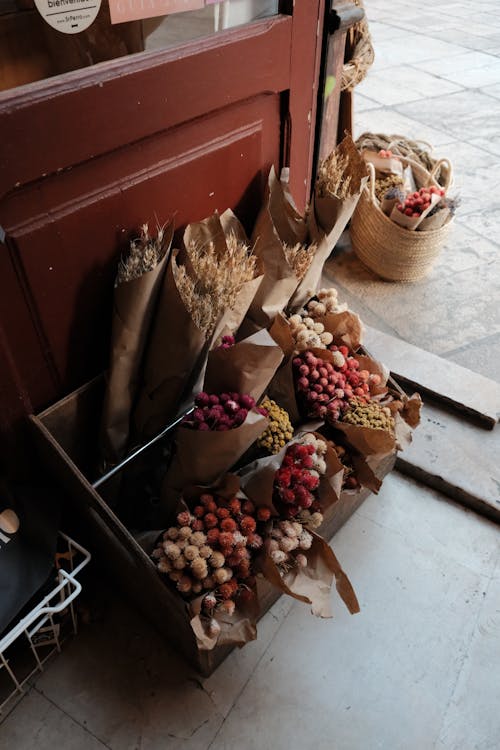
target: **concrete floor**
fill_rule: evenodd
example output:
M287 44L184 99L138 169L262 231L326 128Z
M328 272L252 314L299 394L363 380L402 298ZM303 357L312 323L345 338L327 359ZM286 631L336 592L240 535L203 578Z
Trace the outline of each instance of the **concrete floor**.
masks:
M282 598L260 623L258 640L233 653L211 678L200 681L132 610L113 596L100 621L83 627L78 637L54 660L29 693L0 726L0 746L7 749L122 750L288 750L303 748L332 750L497 750L500 746L499 690L500 654L500 536L495 525L394 473L387 479L379 496L370 498L335 537L333 546L356 588L362 612L352 618L339 603L333 620L313 619L306 605Z
M259 640L232 654L210 679L200 681L146 624L113 594L100 621L86 625L0 726L0 746L13 750L61 748L65 750L230 750L314 748L320 750L496 750L500 747L500 541L498 527L395 473L387 479L379 496L368 499L332 542L359 596L362 612L352 617L338 604L334 620L314 620L305 606L282 598L260 623ZM356 96L356 131L396 132L428 140L454 162L462 203L454 235L428 280L409 286L382 282L361 266L346 243L328 267L342 293L370 324L498 380L500 347L500 199L500 5L497 0L483 0L482 4L424 0L414 3L366 0L377 56L376 64Z

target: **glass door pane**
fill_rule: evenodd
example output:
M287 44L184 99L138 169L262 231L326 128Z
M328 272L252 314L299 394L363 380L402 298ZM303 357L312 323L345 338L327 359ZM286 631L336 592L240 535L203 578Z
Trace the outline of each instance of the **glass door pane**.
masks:
M63 33L44 20L38 11L34 0L0 0L0 91L131 54L169 48L184 42L215 34L236 26L274 15L278 13L279 0L224 0L217 2L210 0L102 0L97 16L87 29L74 33ZM56 17L69 28L71 15L79 1L94 9L100 0L37 0L38 5L45 4L47 20L51 22ZM184 5L196 9L149 17L156 3L157 8L179 9ZM122 13L127 22L111 24L111 16L116 21Z

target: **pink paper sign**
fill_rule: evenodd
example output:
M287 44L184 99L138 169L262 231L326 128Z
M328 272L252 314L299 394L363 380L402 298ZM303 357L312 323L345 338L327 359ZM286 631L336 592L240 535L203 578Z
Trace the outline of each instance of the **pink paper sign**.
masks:
M109 0L111 23L115 24L135 20L187 11L196 10L203 8L205 4L204 0Z

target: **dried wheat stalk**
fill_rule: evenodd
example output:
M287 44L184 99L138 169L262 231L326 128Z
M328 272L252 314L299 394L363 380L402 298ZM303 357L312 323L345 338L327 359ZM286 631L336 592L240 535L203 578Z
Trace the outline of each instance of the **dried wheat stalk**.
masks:
M192 241L187 248L187 253L197 279L191 278L187 273L185 267L173 264L174 276L181 296L196 325L207 338L211 335L224 312L233 308L244 284L254 278L256 273L256 257L249 252L249 247L239 241L232 233L226 239L227 250L222 257L218 256L213 241L201 246Z
M123 283L133 280L154 269L164 256L166 249L164 242L164 227L159 227L156 238L149 235L148 224L144 224L141 228L140 233L140 237L131 241L129 250L126 256L121 258L119 264L116 281L116 286Z
M347 156L340 156L335 149L320 165L318 170L317 187L320 197L333 196L341 200L347 198L351 193L351 176L346 174L349 164L349 160Z
M308 246L298 243L292 247L285 245L283 247L285 256L288 263L293 270L298 280L302 280L310 266L315 254L317 247L314 243Z

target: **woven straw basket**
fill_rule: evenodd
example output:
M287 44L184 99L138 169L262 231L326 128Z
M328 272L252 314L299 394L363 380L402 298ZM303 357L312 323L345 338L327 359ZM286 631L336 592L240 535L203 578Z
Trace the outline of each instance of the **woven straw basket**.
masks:
M356 254L365 265L381 277L388 280L410 282L422 279L431 268L448 236L452 219L438 229L426 231L410 230L400 226L383 213L375 194L375 170L372 164L368 164L370 174L368 183L362 193L351 222L351 238L352 246ZM448 160L444 159L439 160L430 173L419 164L406 158L403 163L411 166L418 187L437 184L435 176L443 166L447 167L447 178L445 188L450 186L452 179L452 168Z

